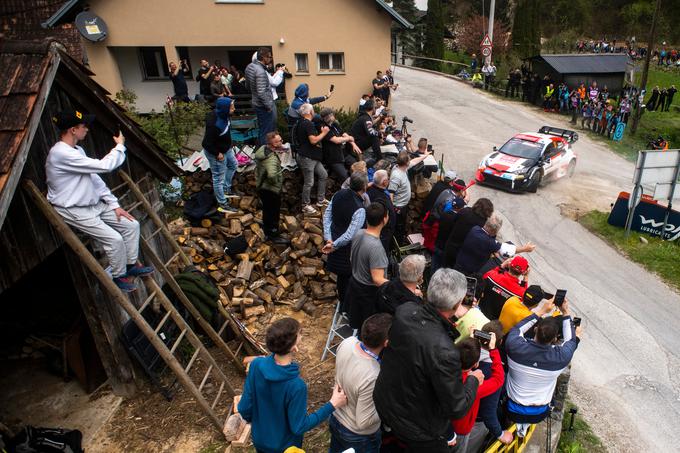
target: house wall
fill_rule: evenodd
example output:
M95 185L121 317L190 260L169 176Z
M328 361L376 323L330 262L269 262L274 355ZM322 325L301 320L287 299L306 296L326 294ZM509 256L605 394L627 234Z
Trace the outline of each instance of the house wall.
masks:
M109 36L102 42L85 44L91 69L96 73L95 79L113 94L124 87L137 88L140 106L161 108L167 94L173 93L169 80L143 81L137 56L119 48L164 45L168 61L177 59L176 47L237 47L254 48L267 45L273 49L274 61L286 63L294 77L285 83L289 99L296 85L304 82L310 85L312 95L326 94L331 83L335 85L334 95L326 104L331 106L356 108L360 95L371 90L370 83L377 70L385 70L390 64L390 35L391 17L372 1L364 0L266 0L262 3L219 3L212 0L200 0L188 3L178 0L118 0L114 2L99 0L92 0L89 9L104 19L109 29ZM345 74L318 74L316 52L345 52ZM309 75L295 74L295 53L307 53L310 70ZM191 55L194 77L199 62ZM195 94L196 88L193 83L189 94ZM138 67L136 72L131 70L133 64Z

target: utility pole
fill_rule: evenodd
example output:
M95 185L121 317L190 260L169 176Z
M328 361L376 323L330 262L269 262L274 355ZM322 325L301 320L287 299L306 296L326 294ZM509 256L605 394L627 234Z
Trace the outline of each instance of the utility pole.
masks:
M651 55L653 51L659 12L660 10L661 0L656 0L656 4L651 26L648 43L644 66L639 88L640 88L640 97L642 93L646 88ZM642 111L642 99L639 99L633 120L631 126L631 134L635 134L637 129Z
M495 0L490 0L489 22L488 23L488 33L490 40L493 45L493 34L494 20L495 4ZM492 52L486 60L487 64L490 64L492 56Z

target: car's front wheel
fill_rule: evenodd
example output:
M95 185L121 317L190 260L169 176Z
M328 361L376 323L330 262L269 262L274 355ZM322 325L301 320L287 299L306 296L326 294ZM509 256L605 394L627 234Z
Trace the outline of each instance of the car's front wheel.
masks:
M532 193L536 193L541 182L543 177L542 171L538 170L537 169L532 175L530 179L528 191Z
M567 170L567 175L569 178L573 177L574 173L575 173L576 161L577 160L573 159L569 162Z

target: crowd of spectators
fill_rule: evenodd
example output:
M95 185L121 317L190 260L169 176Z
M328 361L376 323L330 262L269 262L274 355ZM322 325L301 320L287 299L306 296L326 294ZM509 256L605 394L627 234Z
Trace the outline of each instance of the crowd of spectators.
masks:
M415 145L411 136L396 128L396 119L387 107L391 92L397 87L391 74L378 72L371 84L374 92L361 98L358 116L347 132L343 131L328 106L316 113L312 104L322 104L333 92L311 98L308 85L299 84L287 115L291 144L284 144L276 127L270 50L261 48L245 72L260 130L260 142L254 154L257 195L263 207L262 225L268 242L285 245L290 239L279 231L282 183L282 161L288 153L295 158L302 176L301 209L304 216L322 216L326 271L336 275L339 310L356 333L337 347L335 385L328 403L309 415L307 411L307 388L293 359L303 335L298 322L291 318L280 319L267 328L266 343L271 355L253 359L237 410L252 424L253 443L258 452L280 452L291 446L301 447L305 432L328 420L331 452L357 451L476 452L497 439L506 444L514 440L509 428L515 422L518 436L525 436L528 426L548 418L557 378L570 361L579 342L580 329L571 319L568 300L556 308L553 296L537 285L528 285L529 263L523 255L535 250L533 243L516 244L498 239L503 221L489 198L474 198L469 186L453 170L441 171L424 202L421 223L425 248L395 263L394 247L410 243L408 227L413 218L413 185L430 177L423 163L433 152L423 137ZM233 102L229 96L220 95L207 119L204 146L213 174L213 186L221 211L232 210L227 199L233 192L230 129ZM326 181L331 174L340 189L326 200ZM383 155L383 145L395 145L396 156ZM210 78L210 66L203 71Z
M514 244L497 238L503 223L491 200L473 197L469 186L452 169L441 173L424 202L423 230L426 250L406 256L394 267L393 245L408 243L405 220L413 203L412 185L423 176L417 165L430 154L426 139L415 146L409 137L399 135L393 126L383 126L387 110L375 114L387 101L380 72L372 84L375 93L362 99L360 112L348 135L336 126L332 110L325 108L316 116L312 107L313 99L304 88L299 90L298 117L289 121L295 138L293 145L303 176L303 215L316 216L321 211L327 271L337 275L338 304L356 335L344 339L336 350L335 385L329 402L308 415L306 386L293 359L302 336L299 323L289 317L276 321L267 330L267 346L272 354L252 361L238 410L251 424L256 451L280 452L291 446L301 447L304 433L328 419L331 452L358 451L477 452L496 440L509 444L515 436L509 428L516 423L518 436L526 436L528 427L549 417L558 375L568 366L579 342L580 329L572 319L568 299L557 308L554 297L537 285L529 285L530 265L524 255L536 249L532 243ZM287 241L278 233L278 204L281 188L281 155L287 151L277 131L269 131L256 153L258 193L263 203L263 223L268 239L276 243ZM380 146L396 136L400 151L395 160L383 157ZM324 200L327 172L342 183L330 200ZM317 187L317 207L311 207L311 189Z

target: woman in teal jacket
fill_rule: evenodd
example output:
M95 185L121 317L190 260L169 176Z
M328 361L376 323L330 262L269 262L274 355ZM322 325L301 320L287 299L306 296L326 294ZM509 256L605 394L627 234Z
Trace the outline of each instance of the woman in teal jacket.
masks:
M266 347L274 354L264 357L258 357L251 363L241 399L237 409L244 419L252 424L252 435L253 443L258 453L281 453L290 446L302 447L304 433L312 429L327 419L335 408L345 405L348 399L336 383L331 399L315 412L307 415L307 387L299 375L299 365L293 362L292 354L298 350L297 346L301 335L299 322L291 318L284 318L273 323L266 332Z

